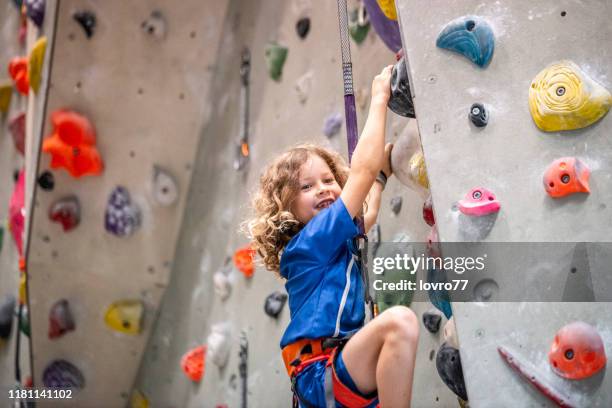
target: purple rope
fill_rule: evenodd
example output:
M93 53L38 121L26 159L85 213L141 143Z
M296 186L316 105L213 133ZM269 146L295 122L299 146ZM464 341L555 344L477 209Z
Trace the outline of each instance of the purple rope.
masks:
M345 116L347 133L348 155L350 164L352 156L357 144L358 140L357 118L356 113L355 98L353 94L349 94L344 96L345 106Z

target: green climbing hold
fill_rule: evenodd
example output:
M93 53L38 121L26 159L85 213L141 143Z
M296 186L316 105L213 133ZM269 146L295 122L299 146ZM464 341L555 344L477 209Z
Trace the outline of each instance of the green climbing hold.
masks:
M288 52L288 48L273 42L267 44L265 51L265 56L269 74L272 79L276 81L279 81L282 75L283 66L286 60Z
M0 226L0 253L3 247L4 228L3 226Z
M399 305L410 306L414 292L408 287L416 284L416 272L411 269L385 269L383 274L376 275L377 282L374 282L375 294L375 300L380 313L393 306ZM409 244L409 238L404 234L400 233L394 237L393 242L380 246L376 255L377 258L393 258L396 254L405 253L413 256L415 251L413 246Z
M362 4L362 6L351 11L349 19L349 33L351 37L358 45L362 43L365 39L369 31L370 27L370 23L364 8Z

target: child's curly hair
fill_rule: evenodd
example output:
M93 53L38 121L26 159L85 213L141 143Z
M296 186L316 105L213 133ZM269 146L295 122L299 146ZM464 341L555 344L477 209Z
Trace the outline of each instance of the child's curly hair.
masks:
M348 168L344 159L337 153L313 144L301 144L285 152L267 167L260 178L260 186L251 203L255 213L254 217L246 222L245 226L252 241L251 245L263 259L263 263L267 270L279 273L282 252L287 243L305 226L298 221L291 212L291 207L300 190L299 177L300 168L313 155L318 156L326 162L340 187L343 188L348 177Z

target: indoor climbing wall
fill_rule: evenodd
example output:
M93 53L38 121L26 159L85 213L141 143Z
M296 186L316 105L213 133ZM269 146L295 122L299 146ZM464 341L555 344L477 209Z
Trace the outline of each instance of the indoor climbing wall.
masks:
M201 3L188 1L170 5L162 2L114 2L99 4L86 1L63 0L56 3L47 1L48 12L45 27L53 27L55 36L49 39L49 72L41 84L47 95L37 131L35 114L32 119L32 139L41 141L40 160L28 163L36 171L35 205L31 212L30 252L27 260L29 303L32 314L32 348L35 387L52 386L75 388L73 400L52 403L84 407L96 400L107 406L125 406L172 270L175 250L193 170L194 153L212 108L208 96L227 3L216 2L214 7L195 7Z
M432 1L424 8L415 0L396 0L418 124L426 160L440 240L444 242L465 241L512 242L610 242L612 148L609 139L612 128L611 115L605 115L610 106L612 55L607 44L612 33L609 3L602 1L573 2L569 1L458 2ZM612 320L607 303L522 303L455 303L453 307L470 406L539 406L551 403L517 376L498 355L497 347L504 346L517 351L517 358L526 361L540 372L539 377L567 396L573 406L611 406L612 375L604 372L584 381L569 381L554 374L548 361L548 351L558 329L575 320L581 320L597 328L609 357L612 349ZM563 266L551 272L547 286L563 286L572 270L571 255ZM592 274L594 293L609 293L609 281L604 274ZM516 271L514 282L524 281L525 276L522 271ZM585 169L590 167L590 179Z
M245 380L248 407L285 407L291 404L290 383L280 356L279 343L290 317L286 304L276 319L264 312L265 299L274 291L285 293L283 282L261 267L256 265L252 278L248 278L236 268L232 256L249 241L238 229L248 215L250 194L256 189L260 174L266 164L284 150L300 142L315 142L331 147L346 157L347 152L336 2L284 1L230 1L210 96L213 106L210 122L203 128L176 255L175 269L165 295L161 312L141 366L135 388L155 406L216 407L241 407ZM383 195L379 219L382 240L424 241L430 228L422 218L423 195L404 187L392 176ZM371 81L385 65L396 63L395 52L388 49L371 27L352 27L351 47L359 129L363 127L367 113ZM431 360L439 346L441 334L431 334L422 327L417 360L413 406L453 406L457 400L440 379ZM244 135L241 129L241 68L244 47L250 50L249 92L251 97L248 131L250 150L248 164L239 172L234 167L238 145ZM187 354L201 346L207 347L204 373L201 378L181 372L181 363L184 356L194 359L198 354ZM414 130L414 122L388 112L387 141L396 141ZM244 333L248 342L246 379L241 376L240 364L241 338ZM277 60L285 53L281 47L287 48L282 70L274 63L268 71L266 58ZM419 317L432 306L424 302L411 305ZM349 1L349 13L358 9L359 1Z

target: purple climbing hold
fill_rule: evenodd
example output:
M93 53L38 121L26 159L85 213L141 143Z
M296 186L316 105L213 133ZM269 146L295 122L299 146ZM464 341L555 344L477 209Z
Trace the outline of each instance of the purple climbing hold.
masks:
M326 118L324 123L323 132L326 137L330 138L337 134L340 130L342 126L343 118L340 113L332 113Z
M23 156L25 149L25 123L26 115L24 111L10 120L9 125L9 130L11 133L16 148Z
M62 336L66 333L75 329L74 319L70 310L69 304L66 299L61 299L52 306L49 316L49 324L48 337L51 339L57 338Z
M44 20L45 10L45 0L25 0L26 9L26 13L29 18L34 22L36 26L40 28Z
M131 202L131 198L127 189L121 186L117 186L111 193L107 206L105 214L105 229L112 234L122 237L130 235L139 227L141 218L139 208Z
M401 39L398 22L388 19L384 14L378 5L376 0L364 0L364 4L370 20L376 32L388 48L397 53L402 47Z
M83 388L85 385L85 380L83 375L79 369L69 362L60 358L51 362L45 369L43 373L43 383L45 387L50 388L77 389Z

